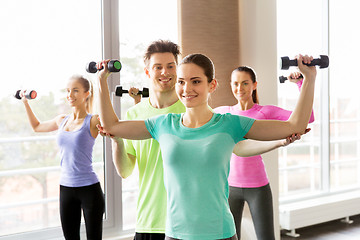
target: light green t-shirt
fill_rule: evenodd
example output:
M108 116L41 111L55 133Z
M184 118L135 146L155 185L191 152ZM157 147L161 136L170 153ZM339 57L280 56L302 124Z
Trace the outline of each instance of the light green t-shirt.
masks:
M167 200L163 176L163 163L159 143L152 138L145 140L126 140L125 145L127 153L136 156L139 170L139 193L137 205L137 213L136 232L141 233L165 233ZM169 113L180 113L185 112L185 108L181 101L178 101L167 108L159 109L152 107L148 99L142 101L128 110L126 117L127 120L144 120L151 117Z

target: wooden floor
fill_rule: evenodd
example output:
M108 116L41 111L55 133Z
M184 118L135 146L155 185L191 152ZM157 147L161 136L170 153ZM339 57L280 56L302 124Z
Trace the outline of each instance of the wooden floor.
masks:
M304 228L296 229L296 233L300 234L300 236L296 238L285 235L286 231L282 231L281 240L360 240L360 215L355 216L349 218L354 221L350 224L344 223L339 220L333 221L312 226Z

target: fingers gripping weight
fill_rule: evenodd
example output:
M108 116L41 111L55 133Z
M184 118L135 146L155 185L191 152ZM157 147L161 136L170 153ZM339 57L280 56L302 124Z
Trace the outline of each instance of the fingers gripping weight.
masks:
M37 92L34 90L32 90L28 92L25 92L25 97L28 99L35 99L37 96ZM21 99L20 92L21 94L21 90L17 90L15 94L14 93L14 97L20 100Z
M115 60L110 60L107 65L110 72L119 72L121 70L122 66L120 62L121 61ZM96 64L97 63L93 61L89 63L88 63L86 67L86 71L90 73L95 73L99 70L103 69L103 66L101 69L97 69Z
M280 83L284 83L287 79L288 81L288 78L284 76L280 76L279 79ZM303 77L302 73L297 79L299 79L303 78Z
M115 93L116 96L122 97L122 94L127 93L129 93L129 91L122 88L122 86L116 86ZM144 97L149 97L149 89L144 87L143 90L138 92L138 94L141 94L143 98Z
M320 55L320 58L314 59L312 60L310 64L306 64L304 65L311 66L320 66L320 68L327 68L329 65L329 60L328 56L324 55ZM289 69L290 66L298 66L297 59L290 60L289 57L285 56L286 57L281 57L281 68L282 70L286 70Z

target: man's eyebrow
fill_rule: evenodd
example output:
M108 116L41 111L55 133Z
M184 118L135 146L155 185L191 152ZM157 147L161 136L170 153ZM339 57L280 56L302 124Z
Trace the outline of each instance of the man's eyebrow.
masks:
M170 62L165 65L168 65L175 64L173 65L177 64L174 62ZM153 66L158 65L163 65L160 63L154 63Z

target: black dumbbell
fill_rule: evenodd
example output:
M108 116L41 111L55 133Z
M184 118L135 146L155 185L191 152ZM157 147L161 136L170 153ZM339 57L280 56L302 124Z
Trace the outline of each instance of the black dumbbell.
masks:
M279 79L280 83L284 83L287 79L288 81L288 78L284 76L280 76ZM297 79L299 79L303 78L303 77L302 73Z
M35 99L37 96L37 92L34 90L32 90L28 92L25 92L25 97L28 99ZM17 90L15 94L14 93L14 97L20 100L21 98L20 94L21 90Z
M329 60L328 56L324 55L320 55L320 58L314 59L312 60L310 64L306 64L304 65L311 66L320 66L320 68L327 68L329 65ZM289 57L285 56L286 57L281 57L281 68L282 70L286 70L289 69L290 66L298 66L298 64L297 59L290 60Z
M108 63L108 68L110 72L119 72L121 70L122 66L120 62L121 61L115 60L110 60ZM96 64L97 63L93 61L89 63L88 63L86 67L86 71L90 73L95 73L99 70L103 69L103 66L101 69L97 69Z
M115 94L117 96L122 97L122 94L127 93L129 93L129 91L122 88L122 86L118 85L117 87L116 85ZM138 92L138 94L141 94L143 98L144 97L149 97L149 89L144 87L143 90Z

